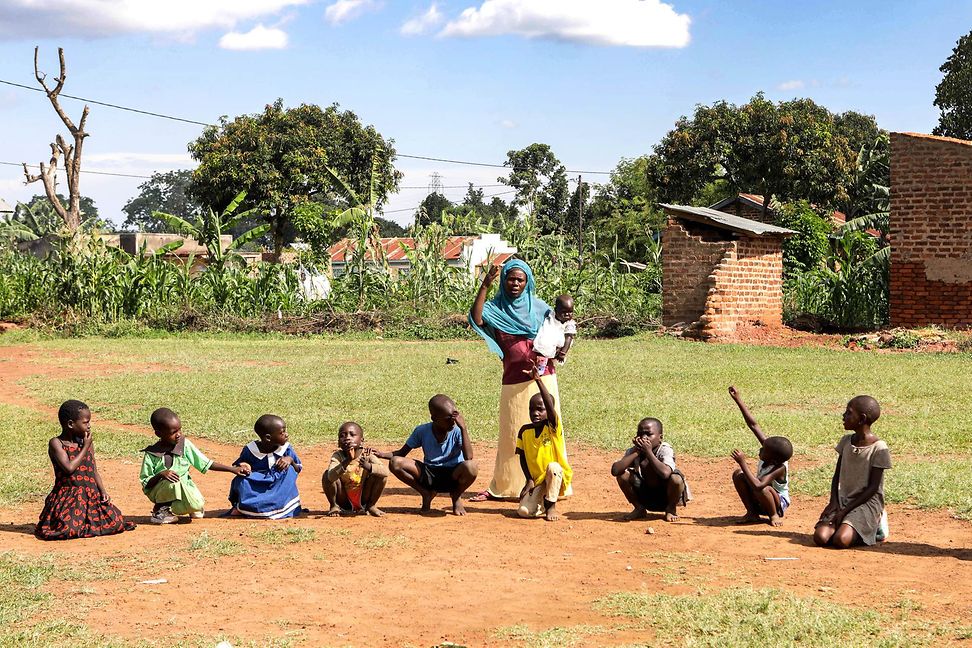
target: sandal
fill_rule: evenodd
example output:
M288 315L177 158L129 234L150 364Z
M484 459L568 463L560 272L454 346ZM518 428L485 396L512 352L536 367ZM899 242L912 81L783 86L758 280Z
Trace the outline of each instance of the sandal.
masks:
M493 501L501 499L494 496L488 490L484 490L469 498L467 501L472 502L480 502Z

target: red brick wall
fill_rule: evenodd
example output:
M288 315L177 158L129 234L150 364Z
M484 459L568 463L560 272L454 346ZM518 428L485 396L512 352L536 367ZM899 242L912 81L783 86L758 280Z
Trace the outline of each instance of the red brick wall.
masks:
M781 239L773 237L740 237L735 246L718 265L713 272L713 285L708 297L706 310L702 320L702 336L706 338L733 338L737 325L758 323L764 326L782 327L782 262Z
M782 326L782 254L780 238L750 238L692 223L686 223L670 217L663 235L663 325L670 326L678 323L697 324L699 335L704 338L733 339L738 325L759 322L765 326Z
M892 133L890 235L892 242L891 271L891 322L893 326L914 327L935 324L950 327L972 327L972 142L910 133Z
M699 321L705 311L708 292L714 281L710 276L716 266L733 244L726 234L713 230L709 233L702 226L684 225L678 220L670 217L662 236L663 298L663 325L670 326L679 323L688 324ZM688 232L687 227L692 229L693 233Z

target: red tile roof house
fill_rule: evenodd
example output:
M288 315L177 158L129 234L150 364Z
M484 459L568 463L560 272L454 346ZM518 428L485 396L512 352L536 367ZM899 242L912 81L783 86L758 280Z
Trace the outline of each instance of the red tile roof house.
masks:
M517 248L511 246L497 234L482 234L478 236L453 236L448 238L441 251L449 266L466 269L474 277L481 266L489 260L495 265L502 265L517 252ZM402 272L407 272L411 265L405 250L414 250L416 244L414 238L404 237L382 238L381 241L392 275L396 276ZM357 241L350 239L342 239L329 248L333 277L343 274L346 266L348 253L355 249ZM371 257L372 253L368 251L366 256Z
M785 237L796 233L791 230L708 208L661 204L668 217L662 237L663 295L663 326L684 325L686 335L706 340L734 340L739 326L754 325L782 328L782 244Z

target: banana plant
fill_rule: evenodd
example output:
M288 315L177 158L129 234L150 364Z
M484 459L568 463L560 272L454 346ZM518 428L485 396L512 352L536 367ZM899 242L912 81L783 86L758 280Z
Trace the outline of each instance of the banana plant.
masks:
M208 259L208 268L217 272L222 271L226 264L232 262L245 265L239 251L243 246L265 234L269 229L269 224L263 224L248 230L235 238L229 245L224 248L221 239L222 235L255 213L256 209L235 213L247 195L245 191L239 193L222 212L217 214L211 207L205 215L197 217L191 222L176 215L155 211L152 216L163 221L178 233L191 237L206 248Z

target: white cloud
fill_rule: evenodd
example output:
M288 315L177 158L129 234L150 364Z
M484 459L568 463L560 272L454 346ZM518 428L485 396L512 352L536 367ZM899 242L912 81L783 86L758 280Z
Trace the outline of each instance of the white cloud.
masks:
M686 47L689 42L690 16L676 12L672 5L655 0L518 0L484 0L479 8L470 7L464 10L458 18L447 23L439 35L450 37L475 37L513 34L531 38L544 38L610 46L653 47Z
M164 2L140 0L3 0L0 4L0 40L29 39L60 36L65 37L94 37L133 33L154 33L183 37L205 29L215 28L232 29L240 22L278 14L287 7L306 4L311 0L168 0Z
M518 123L510 119L504 119L499 122L501 127L508 129L513 129L518 127Z
M286 48L288 41L288 37L285 31L275 28L268 28L261 24L259 24L246 33L230 32L221 37L219 44L220 48L231 50L249 50L282 49Z
M411 36L424 34L441 24L445 19L443 15L438 9L437 4L433 3L425 13L418 17L410 19L403 24L400 29L400 34Z
M794 90L798 90L804 88L807 84L802 80L789 80L778 85L777 89L784 91Z
M332 24L340 24L351 20L358 17L367 11L375 9L379 6L377 0L337 0L325 9L325 19Z

